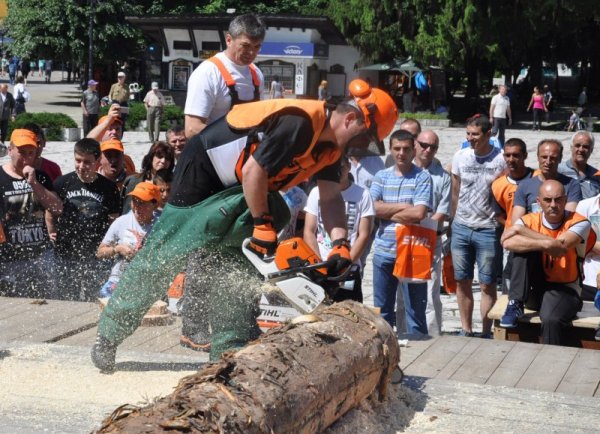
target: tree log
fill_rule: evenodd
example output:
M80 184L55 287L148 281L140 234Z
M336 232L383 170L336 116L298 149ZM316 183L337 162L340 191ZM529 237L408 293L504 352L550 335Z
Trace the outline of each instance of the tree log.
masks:
M144 408L120 407L106 419L98 432L105 433L125 432L134 433L188 432L209 433L320 433L374 392L383 400L393 372L399 363L400 352L396 336L392 329L382 318L367 307L355 302L347 301L317 310L316 314L300 317L288 325L271 330L241 350L224 354L220 361L206 366L197 373L182 379L173 393Z

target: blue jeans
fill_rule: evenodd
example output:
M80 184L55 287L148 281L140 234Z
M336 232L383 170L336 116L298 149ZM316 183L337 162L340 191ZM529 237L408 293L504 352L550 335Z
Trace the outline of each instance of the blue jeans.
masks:
M472 280L474 276L474 266L476 261L478 267L479 281L484 284L490 285L496 282L496 278L501 265L503 255L500 243L500 229L492 228L473 229L455 222L452 225L451 248L456 280Z
M381 316L393 327L395 324L395 316L396 294L398 284L398 280L393 274L395 259L385 257L380 255L374 254L373 259L373 282L374 306L381 309Z
M426 314L426 310L428 298L428 282L422 283L401 283L404 305L406 325L407 334L420 334L427 335L428 331Z

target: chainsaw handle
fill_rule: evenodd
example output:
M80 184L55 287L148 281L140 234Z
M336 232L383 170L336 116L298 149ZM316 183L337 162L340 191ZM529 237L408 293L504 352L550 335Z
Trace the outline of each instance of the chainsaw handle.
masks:
M294 267L268 274L267 278L272 279L287 276L291 274L296 274L299 272L303 272L317 270L323 268L327 269L330 265L334 265L338 260L334 259L332 260L324 261L310 265ZM360 268L357 264L353 264L346 269L343 273L337 276L322 276L326 280L336 282L342 282L355 279L358 272L360 274Z
M286 269L271 273L267 276L269 279L281 277L284 277L291 274L295 274L299 272L309 271L314 270L321 268L326 268L331 265L336 261L328 260L330 261L325 261L309 265L294 267Z

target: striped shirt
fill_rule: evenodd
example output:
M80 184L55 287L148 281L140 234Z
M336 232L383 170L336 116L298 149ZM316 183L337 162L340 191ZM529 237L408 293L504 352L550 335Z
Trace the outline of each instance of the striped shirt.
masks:
M414 206L421 205L425 205L430 211L432 208L433 197L432 192L432 180L429 173L413 165L409 173L404 176L398 175L394 166L377 172L371 184L370 191L373 201L382 201L385 203L406 203ZM396 223L390 220L380 219L379 225L374 242L374 253L385 257L392 258L396 258L396 237L395 233Z

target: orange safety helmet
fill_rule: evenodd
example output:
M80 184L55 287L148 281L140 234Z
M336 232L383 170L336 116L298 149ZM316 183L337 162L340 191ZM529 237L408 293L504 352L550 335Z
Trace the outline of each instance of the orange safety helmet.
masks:
M364 115L366 125L374 139L381 144L384 138L391 133L398 118L398 110L396 105L390 95L381 89L373 88L365 81L361 79L355 79L350 82L349 89L351 95L356 105Z

